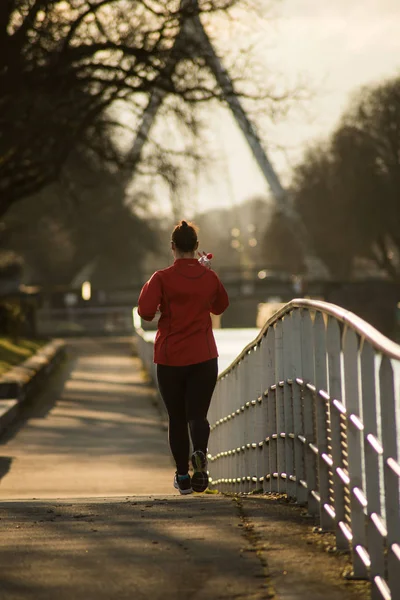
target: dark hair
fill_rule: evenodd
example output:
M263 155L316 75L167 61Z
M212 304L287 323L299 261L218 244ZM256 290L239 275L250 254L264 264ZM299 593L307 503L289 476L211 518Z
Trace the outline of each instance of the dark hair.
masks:
M195 247L198 240L197 235L198 228L192 223L182 220L175 227L172 233L172 241L180 252L191 252L195 250Z

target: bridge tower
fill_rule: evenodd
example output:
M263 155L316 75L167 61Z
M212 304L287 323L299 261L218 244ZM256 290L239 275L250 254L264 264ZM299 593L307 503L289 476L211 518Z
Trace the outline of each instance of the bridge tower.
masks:
M263 147L254 125L248 117L237 94L232 80L217 54L200 20L198 0L181 0L180 7L180 29L170 53L170 57L158 79L158 83L154 87L144 111L134 142L128 156L128 162L134 170L141 159L143 148L159 108L168 93L168 84L179 61L186 56L201 56L214 76L230 109L237 124L243 133L254 157L269 186L277 208L290 225L294 235L301 244L309 273L321 276L327 275L326 268L314 254L310 246L303 221L295 210L290 200L290 196L283 187L278 176Z

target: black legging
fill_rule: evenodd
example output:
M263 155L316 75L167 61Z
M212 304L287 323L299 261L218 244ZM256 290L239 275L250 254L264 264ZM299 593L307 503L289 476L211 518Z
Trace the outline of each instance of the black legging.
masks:
M190 448L188 425L190 429L190 433L194 450L201 450L206 454L210 430L207 415L218 374L218 367L217 358L200 363L186 366L175 366L157 365L157 374L159 390L166 407L169 417L169 442L172 454L175 461L178 474L186 474L188 470L188 463Z

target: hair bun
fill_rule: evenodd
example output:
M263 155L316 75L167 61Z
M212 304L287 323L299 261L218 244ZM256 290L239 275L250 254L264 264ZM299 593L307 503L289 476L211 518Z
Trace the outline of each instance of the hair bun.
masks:
M182 252L194 252L197 246L196 245L198 241L197 236L197 227L192 223L185 220L180 220L174 229L172 233L172 241L178 249Z

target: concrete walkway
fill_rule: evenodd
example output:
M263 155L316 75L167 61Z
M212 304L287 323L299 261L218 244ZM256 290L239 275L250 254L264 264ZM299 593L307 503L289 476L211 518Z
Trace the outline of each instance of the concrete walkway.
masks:
M51 381L49 386L25 413L26 421L0 448L0 498L47 498L107 496L172 493L173 466L156 403L156 392L146 383L139 360L132 356L132 341L128 339L101 339L77 340L70 343L67 362Z
M181 598L200 600L234 599L263 600L368 600L367 585L345 581L341 573L350 563L346 557L332 556L325 551L324 545L333 543L332 538L312 533L312 523L301 514L301 509L264 497L237 498L208 494L180 497L172 487L173 468L167 445L167 434L155 401L155 391L146 381L139 362L132 354L131 341L122 339L72 341L68 359L43 392L25 412L24 421L0 441L0 600L175 600Z

